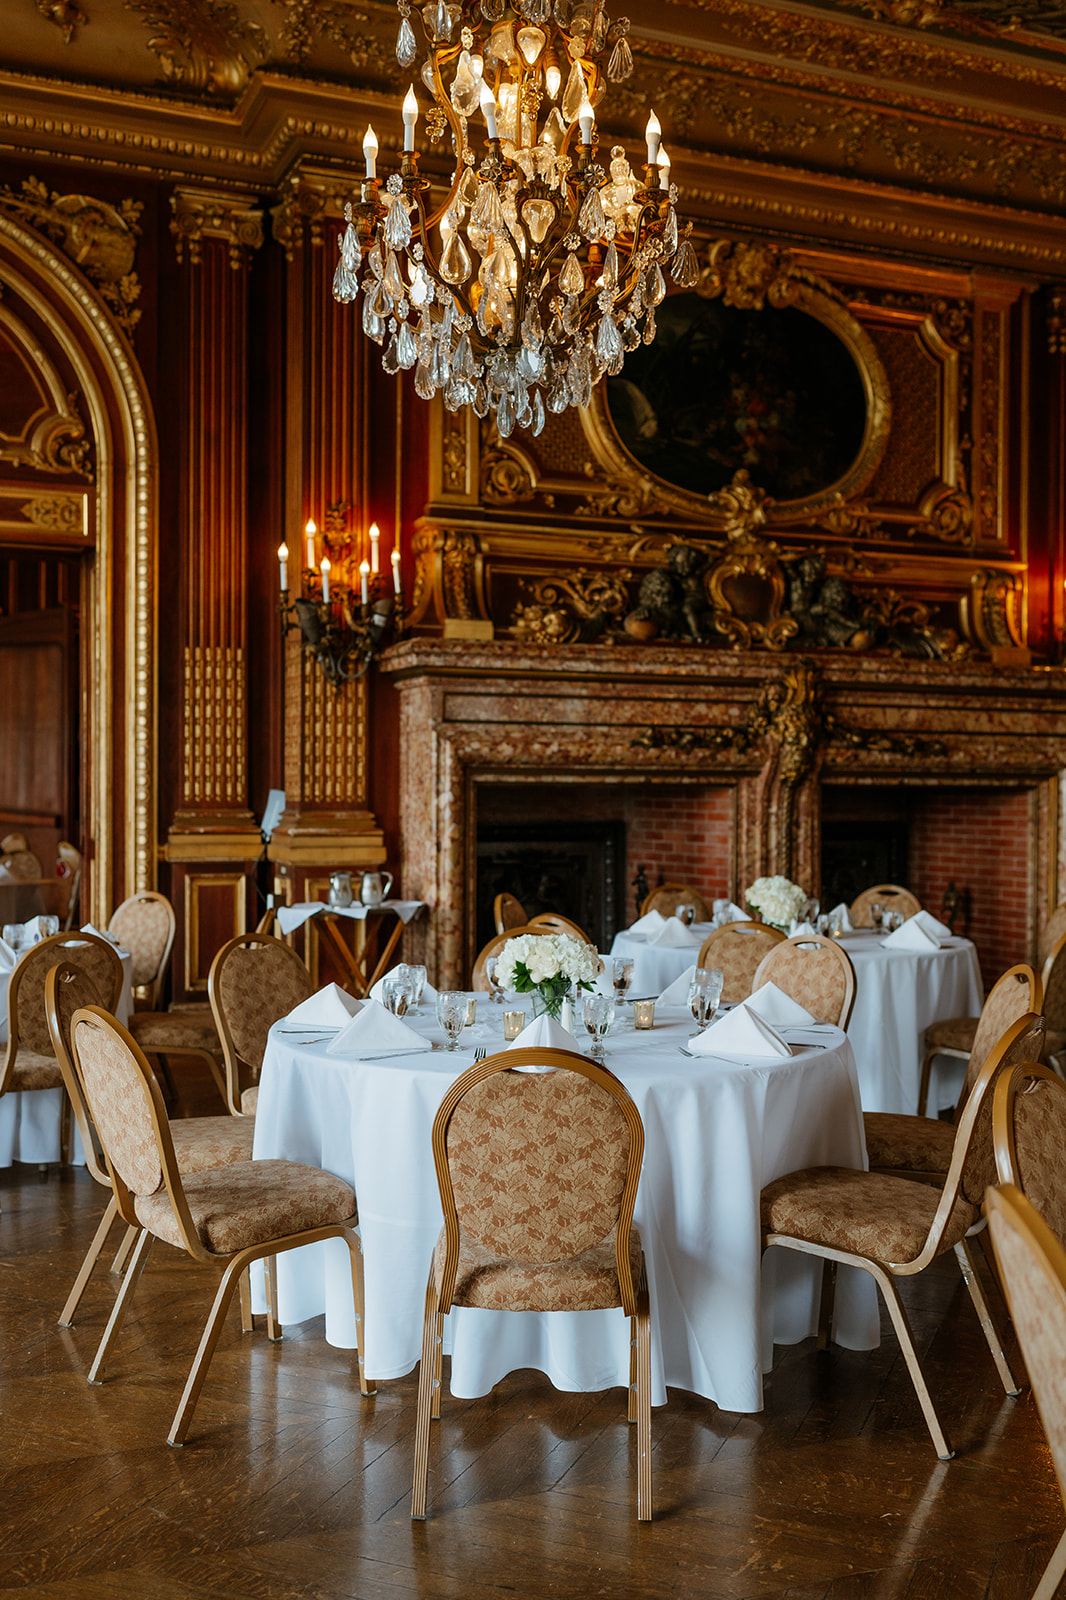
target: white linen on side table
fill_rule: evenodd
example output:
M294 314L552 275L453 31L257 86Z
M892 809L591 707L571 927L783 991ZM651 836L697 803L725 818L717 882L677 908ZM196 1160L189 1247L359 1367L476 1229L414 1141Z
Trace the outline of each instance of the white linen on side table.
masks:
M648 1033L627 1032L608 1038L608 1066L625 1082L645 1122L646 1148L636 1211L649 1268L653 1322L653 1399L663 1404L668 1384L704 1395L727 1409L754 1411L762 1407L761 1374L772 1362L772 1341L796 1342L817 1329L818 1265L797 1255L782 1263L768 1258L760 1280L759 1192L765 1183L798 1167L821 1164L863 1165L864 1145L853 1058L845 1036L830 1027L804 1031L805 1054L755 1066L681 1055L692 1020L676 1011ZM320 1045L300 1046L274 1029L269 1037L260 1084L254 1155L309 1161L355 1183L366 1276L365 1365L373 1379L397 1378L412 1370L419 1357L425 1281L442 1218L430 1147L431 1120L448 1086L474 1060L470 1050L452 1055L440 1049L383 1062L341 1061ZM456 1309L448 1319L452 1393L468 1397L484 1394L509 1371L536 1366L560 1389L593 1390L629 1383L629 1324L618 1310L547 1315ZM281 1321L298 1322L325 1312L328 1341L350 1349L355 1341L347 1260L329 1241L277 1258ZM834 1334L848 1348L870 1348L878 1339L877 1299L870 1279L841 1271ZM425 1038L440 1033L429 1019L420 1019Z

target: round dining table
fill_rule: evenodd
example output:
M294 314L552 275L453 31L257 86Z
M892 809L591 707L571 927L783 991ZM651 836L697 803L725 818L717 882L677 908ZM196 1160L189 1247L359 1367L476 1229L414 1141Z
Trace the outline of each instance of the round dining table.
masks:
M607 1038L607 1064L626 1085L642 1117L647 1141L635 1215L647 1260L651 1295L654 1404L664 1403L668 1385L699 1394L732 1411L757 1412L774 1343L798 1342L816 1330L821 1264L798 1254L776 1250L760 1261L759 1196L766 1182L791 1170L817 1164L865 1165L865 1148L853 1051L844 1033L827 1026L786 1033L795 1054L785 1059L742 1060L686 1055L692 1021L680 1008L658 1012L653 1030L636 1032L627 1021ZM449 1084L474 1061L471 1048L449 1053L432 1017L413 1018L426 1043L419 1053L361 1060L330 1055L322 1037L280 1022L270 1032L260 1081L254 1156L304 1160L353 1182L357 1194L366 1283L364 1358L367 1375L379 1380L402 1377L418 1363L427 1272L442 1219L431 1149L432 1118ZM588 1391L629 1384L629 1321L617 1310L541 1315L458 1308L448 1318L452 1393L466 1398L482 1395L511 1370L537 1367L561 1390ZM328 1240L277 1258L280 1321L300 1322L324 1313L328 1342L351 1349L356 1342L347 1256ZM851 1349L873 1348L879 1336L875 1289L867 1274L840 1271L833 1337ZM491 1053L503 1047L499 1010L478 997L483 1016L472 1033Z
M920 951L885 946L879 930L857 930L842 936L840 941L856 971L856 994L848 1031L855 1053L863 1108L868 1111L916 1113L926 1028L934 1022L958 1016L978 1016L984 1000L978 955L972 941L954 936L936 949ZM712 924L698 924L684 930L679 923L672 936L679 939L690 936L684 945L663 945L627 929L616 936L610 955L623 955L635 961L631 995L657 995L696 961L700 947ZM934 1062L928 1105L932 1113L955 1105L964 1073L964 1062L943 1056Z

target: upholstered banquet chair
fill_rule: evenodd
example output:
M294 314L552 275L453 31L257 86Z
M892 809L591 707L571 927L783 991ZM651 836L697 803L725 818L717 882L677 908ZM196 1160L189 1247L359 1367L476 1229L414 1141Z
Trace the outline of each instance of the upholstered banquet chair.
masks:
M1010 1023L1025 1012L1044 1013L1044 989L1042 981L1027 964L1021 963L1007 970L997 981L988 995L979 1017L954 1018L933 1023L925 1029L925 1052L922 1063L918 1099L918 1115L926 1114L932 1062L936 1056L943 1055L968 1062L973 1050L987 1051Z
M699 922L710 922L714 913L705 898L689 884L668 882L658 886L647 895L641 906L641 917L653 909L668 917L674 915L679 904L692 904L695 908L695 920Z
M1022 1192L1007 1184L989 1191L985 1201L992 1243L1017 1335L1026 1364L1063 1499L1066 1505L1066 1360L1066 1255L1062 1243ZM1066 1570L1066 1531L1060 1539L1032 1596L1032 1600L1053 1600Z
M752 989L771 981L808 1010L816 1021L833 1023L846 1030L854 1002L856 981L854 968L843 947L835 940L819 935L799 935L775 944L763 958L755 972Z
M763 958L777 945L785 941L786 935L779 930L759 922L747 921L728 923L712 931L702 943L697 961L700 967L720 970L723 975L722 1001L727 1004L734 1004L747 998L753 991L755 974Z
M527 918L524 908L515 896L505 892L497 895L494 900L494 923L497 935L526 924Z
M1063 1058L1066 1053L1066 933L1063 933L1053 946L1044 964L1042 976L1044 995L1044 1014L1048 1024L1047 1055L1049 1062L1060 1071L1066 1070L1066 1062Z
M1066 1249L1066 1084L1053 1071L1031 1059L1002 1074L997 1083L993 1107L993 1137L999 1183L1010 1183L1024 1194Z
M527 927L531 931L557 935L566 935L592 946L593 942L589 935L575 922L558 913L546 912L530 917ZM519 929L511 929L512 933L522 931Z
M870 928L874 926L871 910L872 905L879 904L886 909L900 912L905 921L922 909L920 901L907 888L893 884L882 884L866 889L856 897L849 909L849 918L854 928Z
M1066 901L1054 908L1039 936L1037 964L1042 970L1045 966L1059 942L1066 934Z
M547 936L563 931L586 942L592 944L576 925L568 923L565 928L554 926L554 921L565 922L562 918L555 919L552 914L544 914L543 918L536 918L532 922L507 929L504 933L496 935L483 946L476 957L472 968L471 989L475 991L490 991L491 987L487 973L487 963L490 958L501 953L509 939L519 936Z
M443 1320L453 1305L540 1312L619 1308L631 1319L632 1349L628 1417L637 1423L637 1519L651 1520L650 1321L646 1271L639 1237L632 1222L644 1144L641 1118L625 1088L608 1070L568 1050L501 1051L462 1074L447 1092L433 1121L432 1145L444 1220L431 1265L426 1299L417 1406L412 1518L425 1517L431 1417L439 1418ZM554 1070L533 1072L510 1069L532 1066Z
M761 1209L764 1248L780 1247L823 1258L832 1274L840 1262L867 1270L879 1286L897 1334L937 1455L946 1461L953 1454L937 1416L895 1279L918 1274L944 1253L954 1250L1006 1393L1014 1395L1019 1389L1003 1352L1002 1341L980 1287L968 1235L983 1225L980 1208L986 1189L995 1177L992 1137L993 1089L1002 1068L1002 1047L993 1049L976 1079L957 1126L947 1175L940 1189L895 1175L828 1166L792 1172L770 1183L762 1192ZM831 1304L831 1278L822 1305Z
M108 1010L114 1011L122 994L123 966L113 944L81 930L56 934L27 949L10 973L7 992L8 1039L0 1070L0 1094L64 1088L61 1066L54 1053L45 1010L45 984L50 968L64 960L86 973Z
M1044 1050L1045 1022L1036 1012L1025 1009L1031 993L1028 984L1018 982L1013 969L1002 977L987 999L982 1022L967 1061L966 1077L950 1122L919 1114L864 1112L864 1125L870 1168L939 1182L948 1170L956 1124L977 1075L992 1049L1005 1042L1004 1065L1040 1059Z
M70 1024L76 1009L99 1005L98 992L88 974L66 961L51 968L46 977L45 1008L51 1041L82 1141L88 1171L94 1180L110 1192L112 1182L101 1157L90 1110L70 1054ZM251 1161L254 1126L253 1118L236 1119L226 1115L179 1119L170 1125L178 1167L184 1175L236 1161ZM118 1215L117 1203L112 1195L58 1320L61 1326L70 1326L111 1227ZM131 1247L139 1230L130 1228L127 1234L127 1247Z
M222 1043L225 1066L227 1107L234 1116L254 1113L258 1095L258 1081L270 1027L315 992L308 970L297 954L281 940L268 934L252 933L237 936L217 951L208 975L208 993L214 1020ZM251 1085L241 1089L242 1068L254 1079Z
M132 988L147 991L142 1004L135 996L135 1010L127 1025L144 1052L158 1059L169 1085L169 1068L172 1058L200 1060L209 1068L225 1104L226 1089L219 1064L223 1049L209 1007L170 1012L160 1009L164 995L167 967L175 935L176 919L172 904L163 894L147 890L130 896L113 912L107 932L132 954Z
M221 1279L168 1436L170 1444L183 1444L235 1288L250 1263L326 1238L342 1238L350 1250L356 1323L360 1341L358 1365L361 1392L371 1392L362 1367L363 1280L354 1190L343 1180L312 1166L284 1161L239 1161L184 1175L178 1164L173 1132L155 1073L127 1030L98 1007L78 1008L71 1021L71 1053L100 1137L119 1217L141 1231L89 1378L100 1382L154 1238L185 1251L195 1262L220 1266Z

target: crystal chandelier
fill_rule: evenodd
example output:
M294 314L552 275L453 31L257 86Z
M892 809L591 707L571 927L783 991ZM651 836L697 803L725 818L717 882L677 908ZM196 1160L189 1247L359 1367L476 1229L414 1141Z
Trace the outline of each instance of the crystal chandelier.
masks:
M517 425L539 435L547 413L588 404L596 381L621 370L626 352L655 338L655 308L666 295L665 266L678 286L691 287L699 276L695 252L687 237L680 238L669 166L654 113L649 117L642 181L635 176L621 144L613 146L607 172L598 161L595 117L608 81L623 81L633 70L626 17L611 23L601 0L430 0L419 16L429 46L420 76L433 101L426 118L431 138L440 138L449 126L456 160L449 193L439 209L427 216L430 183L420 175L413 141L420 108L412 85L403 103L404 145L400 167L380 192L376 168L377 142L371 127L363 144L366 172L359 201L348 204L332 292L342 302L354 301L362 288L362 330L383 347L386 372L415 368L415 391L427 400L439 391L449 411L471 406L480 418L491 414L502 437ZM401 66L412 66L419 55L410 0L396 0L401 16L396 49ZM488 153L473 128L483 117Z

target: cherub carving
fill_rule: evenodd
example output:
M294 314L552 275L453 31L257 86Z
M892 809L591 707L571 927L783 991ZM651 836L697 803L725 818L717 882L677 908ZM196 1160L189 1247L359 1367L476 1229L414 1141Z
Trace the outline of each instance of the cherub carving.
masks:
M707 637L707 609L703 578L707 563L707 556L693 545L675 544L668 551L665 566L648 573L641 582L637 606L626 620L641 623L653 623L661 637L699 642Z

